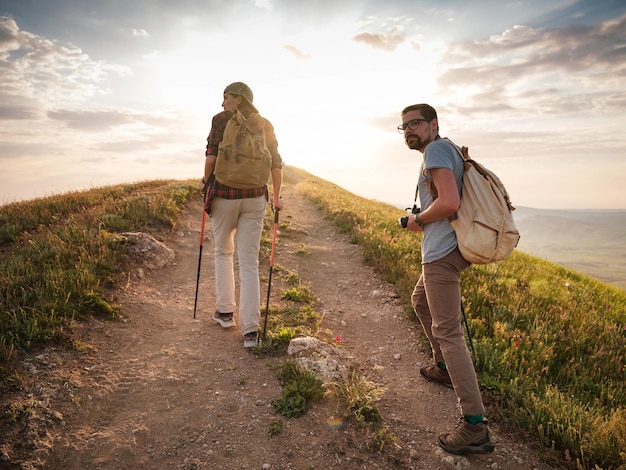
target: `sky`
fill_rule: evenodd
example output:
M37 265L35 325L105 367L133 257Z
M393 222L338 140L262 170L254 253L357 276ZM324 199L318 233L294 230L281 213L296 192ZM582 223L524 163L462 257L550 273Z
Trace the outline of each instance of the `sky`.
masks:
M422 154L408 149L397 129L404 106L426 102L437 109L441 135L469 148L470 155L495 172L506 185L514 205L546 209L626 209L626 3L622 0L428 0L177 0L0 0L0 204L115 184L158 179L200 178L203 174L205 145L212 117L220 111L225 86L239 80L252 87L256 107L274 126L284 164L305 170L358 195L403 207L412 205Z

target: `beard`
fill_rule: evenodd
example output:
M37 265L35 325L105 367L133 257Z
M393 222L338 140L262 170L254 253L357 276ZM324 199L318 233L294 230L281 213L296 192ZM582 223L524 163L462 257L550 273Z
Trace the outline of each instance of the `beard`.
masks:
M424 141L419 137L415 135L411 135L405 138L406 145L411 149L416 150L421 150L423 149L425 145Z

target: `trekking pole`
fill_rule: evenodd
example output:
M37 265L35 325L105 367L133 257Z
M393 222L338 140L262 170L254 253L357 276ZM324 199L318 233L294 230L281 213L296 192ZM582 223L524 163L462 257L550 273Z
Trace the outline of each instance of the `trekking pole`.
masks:
M205 194L203 210L201 228L199 248L199 256L197 274L197 278L195 295L193 317L195 320L196 316L196 312L198 296L199 287L199 283L201 268L201 263L203 246L204 236L206 217L206 205L208 197L208 188L209 182L206 182L204 190L205 190ZM208 180L211 181L211 178Z
M276 242L276 238L279 215L279 209L274 208L274 216L273 233L271 249L270 262L270 266L266 307L262 338L263 342L266 338L267 322L269 314L269 309L270 293L273 270L274 258Z
M462 299L461 302L461 310L463 318L466 328L471 348L472 351L475 364L477 363L477 358L475 349L473 344L473 340L465 312L465 311Z

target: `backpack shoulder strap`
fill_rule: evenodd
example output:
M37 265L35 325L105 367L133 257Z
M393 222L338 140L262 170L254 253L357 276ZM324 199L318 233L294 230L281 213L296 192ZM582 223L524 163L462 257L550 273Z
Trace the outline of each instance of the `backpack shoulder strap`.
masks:
M468 147L462 146L464 147L460 147L450 140L446 138L444 139L440 139L442 140L450 145L454 149L464 162L470 160L470 158L468 152Z

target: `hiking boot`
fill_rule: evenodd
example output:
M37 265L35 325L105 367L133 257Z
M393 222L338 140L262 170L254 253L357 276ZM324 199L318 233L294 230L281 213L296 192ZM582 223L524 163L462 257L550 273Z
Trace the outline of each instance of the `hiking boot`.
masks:
M495 445L491 442L489 432L487 420L476 424L471 424L462 417L454 431L449 434L441 434L439 437L439 445L446 451L450 453L459 455L472 454L483 454L493 452Z
M229 328L235 326L235 324L232 312L228 313L223 313L216 311L213 315L213 320L218 323L224 328Z
M420 374L428 380L428 381L441 384L449 388L454 388L448 372L442 369L437 365L430 365L432 366L420 367Z
M244 346L245 348L249 348L256 347L258 344L258 334L255 330L255 332L251 332L244 335Z

